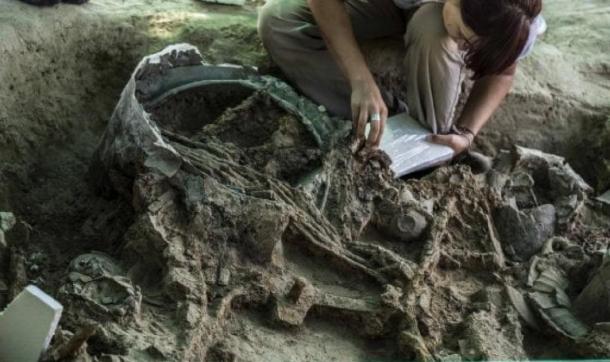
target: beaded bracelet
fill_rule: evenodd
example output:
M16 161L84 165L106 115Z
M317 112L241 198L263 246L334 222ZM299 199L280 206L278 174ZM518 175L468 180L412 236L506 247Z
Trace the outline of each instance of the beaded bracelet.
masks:
M466 127L461 126L453 125L450 131L454 134L462 136L466 138L468 142L468 149L470 149L474 140L475 136L474 132L468 128Z

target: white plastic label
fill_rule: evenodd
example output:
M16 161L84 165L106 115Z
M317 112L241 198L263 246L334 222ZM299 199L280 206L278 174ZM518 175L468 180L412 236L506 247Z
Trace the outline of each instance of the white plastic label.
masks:
M35 286L30 285L11 302L0 316L0 361L37 362L48 346L58 324L63 308L61 304Z

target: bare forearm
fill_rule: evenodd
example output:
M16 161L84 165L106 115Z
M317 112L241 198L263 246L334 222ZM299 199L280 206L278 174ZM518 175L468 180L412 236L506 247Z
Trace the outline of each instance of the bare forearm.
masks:
M471 130L476 134L482 129L502 102L512 87L516 66L513 66L504 73L497 75L489 76L476 81L472 91L461 116L457 123L460 126L466 127Z
M307 0L314 17L318 24L329 49L334 59L338 63L344 74L352 86L357 82L370 79L372 77L355 37L350 20L344 5L343 0Z

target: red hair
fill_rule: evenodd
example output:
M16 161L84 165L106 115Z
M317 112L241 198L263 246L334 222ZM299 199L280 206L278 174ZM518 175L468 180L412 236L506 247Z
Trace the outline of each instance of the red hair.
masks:
M461 14L465 24L471 28L477 35L477 40L468 47L465 60L467 67L474 71L474 78L478 79L484 76L501 73L515 63L521 54L528 40L532 22L540 13L542 9L542 0L461 0Z

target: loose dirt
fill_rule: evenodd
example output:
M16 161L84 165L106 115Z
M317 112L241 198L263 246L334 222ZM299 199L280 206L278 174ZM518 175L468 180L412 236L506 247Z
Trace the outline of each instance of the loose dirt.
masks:
M554 234L571 241L557 263L569 276L568 296L573 302L600 265L596 255L608 245L608 210L590 200L608 187L607 141L610 106L608 7L603 0L581 3L559 0L546 2L549 32L520 68L515 88L477 146L496 158L496 174L474 175L466 166L454 165L417 179L393 181L384 171L383 161L367 161L351 155L348 141L337 140L332 150L321 150L300 120L257 93L224 105L220 112L204 121L193 119L187 132L180 133L166 113L150 110L156 123L169 125L163 139L183 158L191 160L205 176L187 169L174 185L145 173L136 158L114 182L107 182L108 169L97 165L92 157L133 70L142 57L175 42L189 42L200 49L206 62L226 62L270 68L255 31L255 3L240 9L205 5L192 1L93 1L83 6L60 5L45 10L9 0L0 1L0 140L0 210L15 212L19 224L7 234L11 250L2 253L3 277L12 291L32 282L67 305L54 347L92 321L101 327L78 355L81 360L119 361L124 360L345 360L440 359L458 355L465 359L607 357L608 335L593 324L587 338L573 340L542 321L538 330L527 324L507 298L506 284L528 294L527 281L533 260L519 262L511 258L506 241L498 238L492 212L511 196L534 205L518 205L518 211L553 203L558 216L567 207L566 218L557 221ZM577 186L558 187L560 177L549 180L521 164L513 143L563 155L595 189L581 194ZM102 252L122 271L105 269L97 256L81 266L69 265L76 258L93 251ZM426 228L421 235L412 236L399 226L411 220L410 211L423 216ZM502 169L503 149L513 149L508 167ZM219 154L235 164L227 167L212 162ZM396 84L396 68L384 75L388 85ZM187 115L187 95L174 114ZM523 172L532 176L534 186L523 182ZM308 184L310 171L324 170ZM502 186L505 176L513 183L505 191ZM308 299L308 290L315 290L316 298ZM202 152L192 142L207 145ZM245 131L258 137L243 137Z

